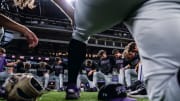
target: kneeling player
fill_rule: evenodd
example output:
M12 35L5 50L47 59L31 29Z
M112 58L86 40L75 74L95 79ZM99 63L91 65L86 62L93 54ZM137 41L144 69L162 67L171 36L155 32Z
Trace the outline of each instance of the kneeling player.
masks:
M88 82L89 86L88 91L97 91L97 89L94 83L93 82L93 76L96 71L97 67L97 63L96 63L92 60L88 59L84 62L84 66L83 64L81 72L78 77L78 83L77 81L78 85L77 83L78 87L81 83L87 84Z

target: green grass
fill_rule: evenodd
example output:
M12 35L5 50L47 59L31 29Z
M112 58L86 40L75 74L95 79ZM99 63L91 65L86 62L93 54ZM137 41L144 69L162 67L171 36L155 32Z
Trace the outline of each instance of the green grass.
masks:
M38 97L38 101L72 101L70 100L65 100L64 96L65 98L65 93L63 92L59 92L51 91L53 92L48 92L44 94L39 98ZM80 99L76 100L72 100L75 101L98 101L97 98L97 92L82 92L81 95ZM137 99L137 101L149 101L146 99ZM1 101L6 101L4 100L0 100Z

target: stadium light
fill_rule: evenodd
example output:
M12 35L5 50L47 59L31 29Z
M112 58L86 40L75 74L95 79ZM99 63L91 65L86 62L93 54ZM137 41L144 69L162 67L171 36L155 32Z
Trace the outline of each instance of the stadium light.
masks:
M39 57L38 56L38 60L41 60L43 58Z
M24 56L21 56L18 58L23 59L24 59Z
M13 60L15 57L15 55L12 55Z
M46 61L49 61L49 58L45 58Z
M33 60L35 58L31 56L30 59Z

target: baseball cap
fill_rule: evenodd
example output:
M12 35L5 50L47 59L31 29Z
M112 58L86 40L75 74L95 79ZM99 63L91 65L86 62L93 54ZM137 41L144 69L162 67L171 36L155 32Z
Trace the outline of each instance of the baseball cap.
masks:
M108 84L110 85L106 85L101 88L98 94L98 100L103 101L136 101L136 99L131 98L127 97L126 89L124 85L120 84Z

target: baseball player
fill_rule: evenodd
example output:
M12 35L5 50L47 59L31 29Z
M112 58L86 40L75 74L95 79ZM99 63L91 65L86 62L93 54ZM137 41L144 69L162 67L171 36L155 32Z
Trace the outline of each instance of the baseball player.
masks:
M136 79L138 75L137 76L136 67L140 61L139 56L139 54L135 52L129 51L128 49L128 53L125 55L124 56L126 60L126 64L128 65L126 65L124 70L125 74L125 79L127 86L131 86L132 82L131 83L132 79L131 81L132 77L134 77Z
M106 51L104 50L99 50L98 55L99 59L98 64L97 72L95 72L93 76L93 80L94 84L96 84L97 86L97 84L100 79L104 79L106 85L111 83L112 81L112 69L113 71L112 65L112 61L113 63L112 58L108 57Z
M25 26L20 24L9 18L0 12L0 27L2 27L2 26L9 29L19 32L26 37L27 40L29 44L29 47L35 47L38 43L38 39L36 35L28 28ZM19 7L23 8L27 6L30 8L34 8L34 0L27 0L24 2L21 0L14 0L15 5L19 6ZM0 67L0 76L1 76L0 78L2 78L3 75L3 77L5 76L3 71L2 73L2 67ZM0 85L0 95L3 95L2 92L3 94L3 90L1 90L1 86L3 85ZM6 64L6 62L2 62L2 65ZM2 58L1 60L3 61L4 59Z
M37 79L43 84L45 85L43 85L44 89L46 89L48 85L49 79L50 66L45 62L40 62L38 66L37 67Z
M112 56L113 62L112 63L113 67L113 71L117 72L118 74L118 83L125 84L124 81L124 69L123 69L125 66L125 60L121 53L120 53L118 49L113 49L112 52L113 58Z
M89 84L89 86L87 90L88 91L97 91L97 89L94 83L93 82L93 75L95 74L97 67L98 69L98 64L94 61L90 59L86 59L83 64L80 72L78 76L77 83L77 88L79 86L80 89L80 85L81 83L88 84Z
M179 11L180 5L180 0L144 0L126 0L77 0L75 3L74 17L72 17L74 20L74 29L71 41L69 45L69 67L70 77L74 76L73 79L69 79L69 84L75 84L76 78L78 73L75 72L79 70L80 65L83 61L85 56L86 50L86 41L90 35L103 31L108 28L118 23L126 20L126 24L131 32L137 44L144 69L144 78L146 85L149 98L152 101L179 101L180 97L178 95L180 92L179 83L180 85L180 64L179 62L180 56L179 52L180 48L180 44L178 44L180 39L180 32L179 28L180 24L180 15ZM74 89L74 92L68 92L71 90L67 90L67 98L79 98L76 96L69 96L72 95L78 95L73 87L69 87L68 89ZM80 57L77 60L76 57ZM53 1L59 1L55 0Z
M56 59L55 57L55 62L52 67L53 70L55 74L54 76L56 83L56 89L60 91L63 90L63 80L64 70L66 67L66 66L63 62L62 58L58 57Z
M6 61L6 57L4 56L6 52L7 51L3 48L0 48L0 84L6 80L7 77L8 79L8 75L9 76L13 73L8 73L6 69L10 68L10 69L15 66L18 62L8 62Z

